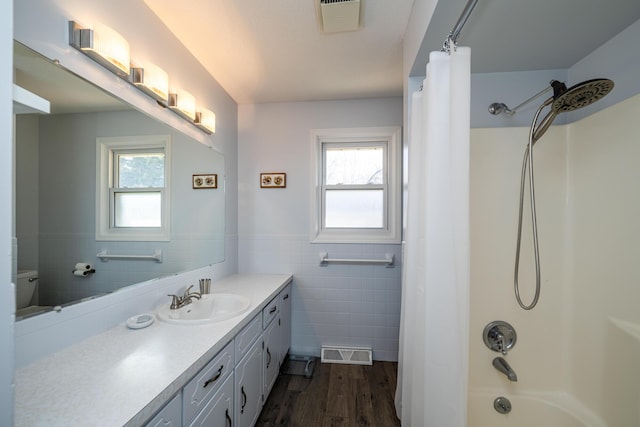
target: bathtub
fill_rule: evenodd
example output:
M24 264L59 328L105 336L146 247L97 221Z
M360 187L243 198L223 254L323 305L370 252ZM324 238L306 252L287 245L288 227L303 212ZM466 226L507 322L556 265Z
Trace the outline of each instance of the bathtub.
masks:
M549 392L545 393L510 393L503 390L479 389L470 389L468 397L468 418L467 427L605 427L609 427L587 408L571 396L564 393ZM512 408L510 414L500 414L494 409L493 402L498 396L505 396L511 403Z

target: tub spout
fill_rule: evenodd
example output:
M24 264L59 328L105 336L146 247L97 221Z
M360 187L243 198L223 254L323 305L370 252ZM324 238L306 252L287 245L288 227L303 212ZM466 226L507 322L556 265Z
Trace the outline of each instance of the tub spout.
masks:
M517 381L517 376L516 374L505 359L501 357L494 358L492 363L495 368L502 373L505 374L510 381L515 382Z

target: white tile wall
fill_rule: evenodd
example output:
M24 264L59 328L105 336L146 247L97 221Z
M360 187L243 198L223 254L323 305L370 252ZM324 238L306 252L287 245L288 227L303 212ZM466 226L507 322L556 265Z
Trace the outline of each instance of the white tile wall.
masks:
M298 236L258 238L254 237L240 237L239 242L239 272L290 273L294 274L292 324L292 353L319 356L321 345L365 346L373 348L373 359L397 361L400 315L401 271L401 245L348 245L312 244L308 242L308 236ZM320 266L320 252L327 252L332 258L383 259L388 252L395 255L395 267L389 269L383 265L335 264Z

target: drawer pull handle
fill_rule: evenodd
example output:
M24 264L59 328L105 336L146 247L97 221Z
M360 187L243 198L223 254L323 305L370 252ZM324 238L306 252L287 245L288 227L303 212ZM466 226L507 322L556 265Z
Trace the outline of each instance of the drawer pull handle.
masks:
M225 413L226 421L228 422L228 426L231 427L233 426L231 417L230 417L229 413L229 409L227 408Z
M244 390L244 386L241 387L242 401L241 410L241 414L243 414L245 406L246 406L247 402L247 396Z
M221 365L217 372L213 377L209 379L204 383L203 388L206 388L209 384L214 382L218 380L222 374L222 373L224 366L225 365Z
M283 300L287 300L289 298L289 294L286 294L283 298Z
M266 351L267 353L267 359L266 368L268 369L270 365L272 358L269 348L267 347Z
M277 309L278 308L274 306L274 307L269 310L269 314L273 314Z

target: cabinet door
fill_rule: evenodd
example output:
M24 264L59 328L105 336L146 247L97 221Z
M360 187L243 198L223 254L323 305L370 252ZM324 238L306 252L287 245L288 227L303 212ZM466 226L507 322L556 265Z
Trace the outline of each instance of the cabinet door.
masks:
M280 364L280 355L279 357L281 343L279 318L276 318L264 332L263 339L264 343L263 358L263 376L264 380L263 387L263 395L267 397L278 376Z
M188 427L231 427L235 426L233 419L233 394L234 380L232 373L225 381L212 398Z
M280 363L282 364L289 351L291 342L291 322L292 304L291 306L292 298L292 286L290 283L280 294L281 299L280 308L280 335L281 339L280 356Z
M181 393L179 393L171 399L144 427L178 427L182 426L182 416Z
M241 361L236 365L235 372L235 423L234 427L250 427L254 425L260 413L262 406L262 345L263 341L260 339L252 346Z

